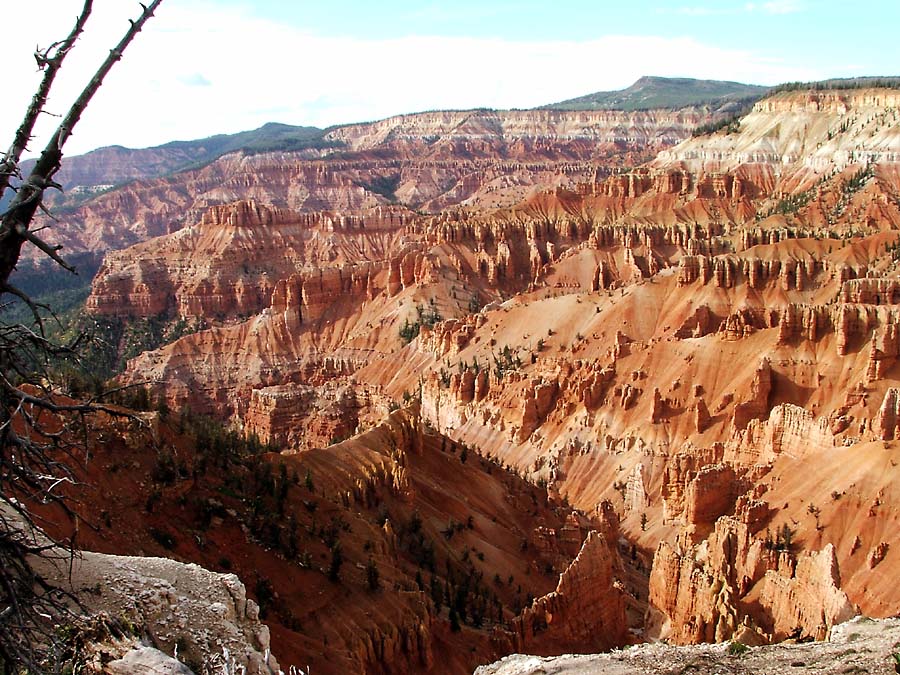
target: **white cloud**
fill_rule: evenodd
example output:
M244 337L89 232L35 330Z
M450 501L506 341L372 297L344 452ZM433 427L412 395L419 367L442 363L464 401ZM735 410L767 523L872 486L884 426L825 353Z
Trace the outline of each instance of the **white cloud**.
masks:
M690 6L684 6L675 9L675 13L690 16L696 16L701 17L721 15L734 14L740 11L739 9L724 7Z
M744 13L762 12L767 14L782 15L800 12L805 10L805 5L799 0L772 0L764 3L748 2L741 6L730 6L721 4L714 6L683 6L673 9L674 13L691 16L703 17L714 16L734 15ZM665 13L671 10L658 10Z
M764 83L816 79L824 73L739 50L714 48L690 38L665 38L649 36L606 36L590 41L513 42L509 40L415 36L386 40L319 36L200 0L164 3L111 74L86 113L68 147L69 154L112 143L138 147L254 128L268 121L321 126L376 119L398 113L440 108L498 107L530 107L602 90L625 87L642 75L687 76ZM6 40L5 51L16 59L6 64L4 90L11 93L0 108L0 133L11 134L37 82L32 52L36 42L44 45L64 34L80 0L47 0L47 20L39 36L22 30ZM57 93L48 109L61 113L136 12L120 0L96 0L93 24L61 73ZM11 25L7 3L0 7L0 24ZM45 134L53 119L42 120Z
M803 3L798 0L773 0L762 4L762 10L768 13L780 15L794 13L802 11L804 8Z
M203 87L210 86L213 84L201 73L193 73L193 74L179 77L179 81L183 84L196 87L198 86Z

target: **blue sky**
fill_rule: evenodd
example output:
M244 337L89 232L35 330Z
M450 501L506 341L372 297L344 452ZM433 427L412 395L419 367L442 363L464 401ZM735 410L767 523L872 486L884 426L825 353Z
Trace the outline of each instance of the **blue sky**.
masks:
M664 1L637 0L625 1L596 0L495 2L464 0L456 2L416 2L389 0L378 2L345 1L324 3L273 0L250 3L229 3L251 7L256 14L280 21L288 21L321 34L397 38L412 34L505 39L512 41L552 40L589 41L608 34L672 37L692 37L706 44L726 49L740 47L783 62L824 68L836 76L878 72L896 74L899 53L897 31L900 26L900 3L895 1L787 0L743 2L674 0ZM697 64L683 63L684 76L691 76Z
M435 108L530 107L598 91L625 87L643 74L726 79L762 84L868 74L900 75L900 44L895 35L900 22L900 3L793 0L730 2L656 0L609 1L555 0L420 2L399 1L167 0L109 78L71 141L69 153L111 144L138 147L258 127L268 121L325 126ZM10 136L37 79L31 51L63 35L82 0L33 0L44 18L39 26L27 25L6 38L8 102L0 108L0 131ZM50 109L61 111L135 12L138 3L124 0L97 0L88 31L63 73ZM13 25L23 12L21 3L0 2L0 25ZM43 132L53 124L47 117Z
M812 46L817 33L824 38L837 38L855 29L876 39L864 38L865 45L889 38L896 27L891 21L900 17L897 2L861 2L852 10L845 0L793 0L744 2L662 1L634 0L627 2L576 0L553 2L530 0L488 2L467 0L438 3L386 0L377 3L357 1L317 2L287 2L280 0L261 0L253 3L239 2L223 3L252 8L257 15L306 27L317 32L338 35L401 37L409 34L504 38L514 40L560 39L587 40L607 33L665 35L694 35L724 46L749 39L764 49L780 48L783 40L791 38L801 45Z

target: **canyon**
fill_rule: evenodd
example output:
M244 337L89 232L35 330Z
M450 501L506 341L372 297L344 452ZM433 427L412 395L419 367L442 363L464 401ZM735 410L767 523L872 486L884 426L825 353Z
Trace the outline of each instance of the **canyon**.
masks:
M731 643L755 648L780 642L835 639L855 615L883 618L900 613L900 491L897 468L900 415L900 126L897 90L883 88L775 90L721 129L693 136L693 127L710 121L708 111L481 111L424 113L335 129L324 136L342 149L224 155L207 166L126 186L83 203L55 233L72 249L107 251L84 307L93 317L201 321L204 328L129 360L117 383L144 389L161 411L145 413L148 432L108 421L92 473L117 472L123 487L90 500L87 520L142 518L130 539L88 530L81 543L101 553L161 553L226 574L219 551L253 596L266 595L272 652L280 664L313 665L313 672L470 672L513 652L547 656L598 652L642 642ZM265 451L213 462L190 425L195 414L212 416L265 446ZM185 463L168 482L148 479L161 455ZM345 561L340 582L329 578L329 560L339 539ZM540 672L537 665L500 664L483 672ZM178 540L167 552L148 533L164 529Z
M265 451L208 422L150 411L134 421L111 416L98 419L87 462L68 493L79 505L78 543L94 552L79 560L68 587L77 592L97 587L103 590L86 598L89 605L114 617L126 616L140 637L152 636L154 648L171 655L178 643L181 660L198 673L221 660L223 647L255 668L271 650L281 664L299 664L320 673L466 671L506 653L512 644L554 652L558 645L581 645L586 635L561 622L558 630L545 636L515 618L534 597L564 617L587 608L621 634L625 617L625 604L605 609L592 606L606 599L606 588L623 570L616 541L617 523L610 514L581 515L507 468L429 428L413 405L348 440L299 454L258 454ZM74 534L64 515L43 507L53 536L67 540ZM207 602L235 608L219 612L223 630L202 612L218 612L194 598L209 586ZM555 579L559 574L598 583L594 595ZM92 486L105 476L116 476L99 495ZM153 591L141 592L141 577L162 580L145 582ZM123 559L113 554L125 548L136 556ZM222 585L235 601L220 600ZM129 592L140 601L127 603Z
M570 186L622 167L641 163L690 136L693 128L727 116L728 106L692 105L671 109L623 111L619 110L481 110L425 112L322 131L310 148L282 149L264 134L245 148L202 163L210 154L210 144L199 143L128 152L113 148L72 160L71 176L62 176L73 195L64 196L66 219L45 222L53 227L54 240L71 252L103 252L122 248L196 224L209 208L247 199L309 215L328 210L350 215L389 205L430 214L457 207L488 208L510 206L546 188ZM201 166L170 174L171 169L199 160ZM118 161L133 167L115 177ZM80 196L103 192L85 202Z

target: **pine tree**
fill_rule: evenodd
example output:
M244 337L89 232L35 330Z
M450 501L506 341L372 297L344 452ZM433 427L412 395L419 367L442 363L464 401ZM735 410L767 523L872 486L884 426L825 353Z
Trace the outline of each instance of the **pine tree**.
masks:
M340 581L340 569L344 561L342 552L340 542L335 542L331 549L331 559L329 567L328 577L330 581L335 582Z
M380 574L374 559L370 557L367 563L366 569L367 585L370 591L376 591L381 587L380 580Z

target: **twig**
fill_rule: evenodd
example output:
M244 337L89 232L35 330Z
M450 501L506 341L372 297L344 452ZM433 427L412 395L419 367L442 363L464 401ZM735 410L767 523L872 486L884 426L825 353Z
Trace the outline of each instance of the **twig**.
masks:
M44 76L28 107L11 146L0 162L0 195L1 197L9 185L9 176L18 174L18 165L22 154L32 136L34 126L45 105L56 75L67 55L81 34L92 10L92 0L85 0L83 8L67 38L54 43L41 54L36 51L35 55L40 69L44 70ZM50 51L56 49L55 53L50 57Z

